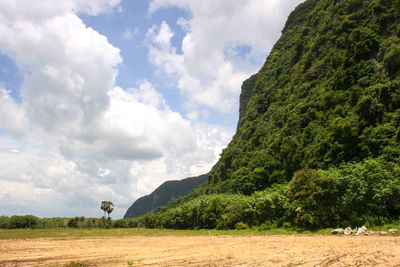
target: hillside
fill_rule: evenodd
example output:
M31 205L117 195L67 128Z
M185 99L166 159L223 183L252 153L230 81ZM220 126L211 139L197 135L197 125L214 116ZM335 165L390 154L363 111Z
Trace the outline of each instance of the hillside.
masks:
M397 115L399 104L399 26L399 1L387 1L383 5L377 1L307 1L298 7L290 16L284 28L282 37L274 47L264 66L257 75L257 79L252 90L253 93L236 134L227 149L222 154L218 168L210 176L212 183L219 185L217 191L249 194L279 181L290 180L294 172L305 167L326 169L344 162L359 161L365 158L382 156L386 159L399 161L398 122L392 117ZM398 57L389 63L390 54Z
M200 175L202 176L187 178L182 180L178 180L168 181L162 184L154 191L150 194L142 197L136 200L128 209L123 218L130 218L135 217L151 212L155 212L158 207L166 205L169 202L187 194L207 180L207 175Z
M236 134L226 149L222 153L216 168L210 172L207 182L188 195L172 202L155 214L150 214L141 218L148 227L192 228L232 228L247 225L291 224L303 227L323 227L343 225L379 224L398 218L400 211L400 0L307 0L296 8L289 17L282 31L282 36L274 46L261 70L244 82L242 89L240 115Z

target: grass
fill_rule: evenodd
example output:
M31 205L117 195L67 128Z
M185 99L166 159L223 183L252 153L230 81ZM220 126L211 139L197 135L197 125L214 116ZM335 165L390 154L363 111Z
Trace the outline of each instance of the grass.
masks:
M241 230L209 230L205 229L197 230L182 230L160 229L130 228L102 229L95 228L91 229L81 229L60 228L56 229L0 229L0 239L21 239L44 238L77 238L90 237L113 236L194 236L203 236L214 235L218 236L225 235L267 235L286 234L284 235L293 234L329 234L330 229L325 229L316 231L312 231L297 229L276 228L268 230L258 230L257 228Z
M212 235L216 236L229 235L233 236L236 235L242 236L251 235L282 235L305 234L330 234L332 228L316 230L308 230L297 228L284 227L280 228L273 227L273 228L266 230L261 230L258 228L252 228L241 230L210 230L206 229L194 230L182 230L160 229L132 228L121 228L103 229L99 228L85 229L61 228L55 229L0 229L0 239L21 239L44 238L76 238L91 237L114 236L179 236L205 236ZM375 231L386 231L391 228L397 228L400 232L400 223L395 223L382 226L368 228L368 230Z

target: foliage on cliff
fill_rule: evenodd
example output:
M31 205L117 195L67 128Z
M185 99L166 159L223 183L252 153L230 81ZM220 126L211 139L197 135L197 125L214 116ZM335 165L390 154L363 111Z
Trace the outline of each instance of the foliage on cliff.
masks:
M307 0L296 8L289 17L279 40L273 48L262 69L243 84L240 113L237 131L231 142L223 152L217 166L209 175L208 182L190 194L171 203L156 213L142 217L143 223L150 227L193 228L231 228L239 222L251 225L286 222L305 227L322 227L364 223L375 224L398 218L400 214L400 50L400 0Z
M336 1L332 0L308 0L297 8L289 17L281 38L273 48L265 64L258 74L250 99L233 140L223 152L217 169L210 174L210 192L226 192L248 194L264 189L272 184L291 180L295 171L305 168L325 169L345 162L360 161L366 158L382 158L389 161L399 162L400 158L400 88L400 22L400 1L377 0L373 1L355 0Z

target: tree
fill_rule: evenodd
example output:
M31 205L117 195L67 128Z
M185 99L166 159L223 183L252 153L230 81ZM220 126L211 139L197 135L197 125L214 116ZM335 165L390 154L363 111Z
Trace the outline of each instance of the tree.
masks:
M100 208L104 211L104 215L103 217L104 223L107 229L109 228L111 220L110 214L113 210L114 208L114 204L110 201L102 201L101 206ZM107 214L107 219L106 216L106 212Z

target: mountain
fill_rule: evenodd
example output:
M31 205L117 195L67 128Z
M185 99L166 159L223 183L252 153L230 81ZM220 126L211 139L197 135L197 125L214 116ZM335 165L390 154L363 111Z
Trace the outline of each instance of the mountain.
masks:
M128 209L123 218L130 218L135 217L151 212L155 212L158 207L166 205L169 202L187 194L207 180L207 175L200 175L200 176L188 178L181 180L174 180L165 182L162 184L154 191L150 194L142 197L136 200Z
M191 228L233 228L245 225L278 224L288 223L296 226L316 228L367 224L374 225L397 219L400 215L400 0L308 0L301 4L290 14L282 31L282 36L274 46L260 71L243 83L237 130L231 142L223 151L216 167L209 173L207 181L187 195L171 202L158 212L146 215L139 219L148 227Z
M309 0L302 4L290 15L284 28L282 36L272 50L265 64L258 74L255 82L251 81L252 95L240 120L238 129L232 141L222 155L217 169L209 175L215 192L228 192L249 194L279 181L291 179L295 171L306 167L326 169L344 162L359 161L365 158L382 156L388 159L399 159L398 123L393 117L399 105L398 92L399 48L398 44L399 22L398 1L357 1L353 0L339 1ZM395 66L389 67L390 55L396 63L392 62ZM392 153L384 153L390 149Z

